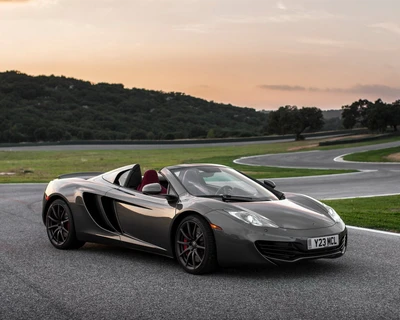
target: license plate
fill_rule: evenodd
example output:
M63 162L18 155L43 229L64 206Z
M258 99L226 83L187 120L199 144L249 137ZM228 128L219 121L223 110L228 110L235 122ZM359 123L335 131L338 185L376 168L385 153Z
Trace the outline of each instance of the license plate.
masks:
M337 246L339 245L339 237L338 235L335 235L331 236L322 237L314 238L309 238L308 241L308 250L319 249L328 247Z

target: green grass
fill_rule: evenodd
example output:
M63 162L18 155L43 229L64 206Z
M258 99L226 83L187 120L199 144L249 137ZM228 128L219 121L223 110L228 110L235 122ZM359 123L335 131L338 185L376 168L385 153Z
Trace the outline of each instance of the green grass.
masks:
M392 137L383 139L368 141L355 143L343 144L334 145L328 146L324 146L317 149L321 150L328 150L346 148L363 146L380 144L385 143L398 141L400 140L400 136L394 136Z
M59 175L65 173L85 171L98 171L102 172L132 163L140 163L143 171L151 168L159 169L165 166L181 163L217 163L231 166L256 178L266 178L287 177L352 172L348 170L325 170L303 169L292 169L235 165L232 160L242 157L259 154L288 152L289 149L307 146L311 142L290 142L279 144L266 144L230 147L187 148L148 150L131 150L69 151L20 151L10 152L4 151L0 152L0 172L14 172L15 174L11 176L6 175L0 176L0 183L19 182L47 182Z
M363 227L387 231L400 232L400 195L390 196L364 198L359 198L339 200L325 200L324 203L334 208L338 213L346 224L354 226Z
M143 171L147 169L159 169L165 166L182 163L216 163L231 166L255 178L268 178L291 177L355 172L351 170L325 170L264 167L237 165L233 163L235 159L246 156L315 150L324 150L363 145L376 144L377 142L368 142L321 147L317 145L322 140L311 140L287 142L280 142L268 144L252 144L241 146L234 146L166 149L138 150L60 151L0 151L0 172L11 172L15 175L0 175L0 183L47 182L61 174L74 172L91 171L97 171L104 172L131 163L140 163ZM378 143L400 140L399 137L379 141Z
M392 154L399 153L400 153L400 147L392 147L394 148L390 148L378 150L373 150L365 152L351 154L344 157L344 160L350 161L371 162L400 162L400 161L396 161L392 159L388 159L388 156Z

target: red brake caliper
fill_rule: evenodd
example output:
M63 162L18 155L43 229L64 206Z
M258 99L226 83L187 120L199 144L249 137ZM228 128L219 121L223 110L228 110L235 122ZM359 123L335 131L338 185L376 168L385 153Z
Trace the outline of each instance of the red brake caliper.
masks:
M183 250L186 250L188 247L189 246L185 245L183 246ZM186 238L184 238L183 242L187 243L188 242ZM190 253L186 252L186 256L187 255Z

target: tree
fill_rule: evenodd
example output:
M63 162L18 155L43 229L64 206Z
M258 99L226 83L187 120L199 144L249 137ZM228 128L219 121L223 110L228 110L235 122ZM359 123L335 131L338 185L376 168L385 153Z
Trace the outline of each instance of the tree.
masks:
M174 134L172 133L167 133L166 135L165 133L164 139L167 140L174 140L175 138Z
M142 140L147 139L147 132L145 130L141 129L132 129L130 133L130 139L135 140Z
M284 135L289 133L293 133L293 126L296 121L296 115L298 111L297 106L290 106L288 105L284 107L280 107L277 111L273 111L269 112L268 117L268 132L274 134Z
M79 130L77 135L78 139L83 140L92 140L94 138L93 133L93 131L86 129L83 129Z
M295 133L296 135L296 140L303 140L304 138L302 134L306 129L311 130L318 130L322 128L324 124L323 115L321 109L314 107L303 107L299 109L295 106L284 106L286 107L281 107L276 111L271 111L268 116L268 129L270 133L280 134Z
M47 136L48 140L53 141L58 141L62 140L64 135L64 131L61 128L53 126L49 128L47 132Z
M194 125L196 126L192 126L189 130L189 135L188 133L189 138L202 138L206 137L207 133L205 129L204 129L199 125Z
M210 139L215 138L215 133L214 129L209 129L207 135L207 139Z
M390 120L389 106L380 99L378 99L373 104L371 103L367 106L365 114L364 124L366 125L369 130L374 131L385 132L389 124Z
M154 140L155 138L155 134L151 131L146 133L148 134L146 136L148 140Z
M295 125L296 140L302 140L305 138L301 134L307 129L313 131L319 130L323 127L324 123L323 115L321 109L314 107L302 107L299 111L298 116L298 120Z
M359 99L358 101L354 102L349 106L349 105L342 106L342 116L343 126L347 129L351 129L358 124L365 125L366 109L373 104L369 101L364 99Z
M398 131L397 126L400 126L400 100L396 100L396 101L389 105L389 115L390 113L389 121L389 125L393 127L393 131Z
M36 141L46 141L47 137L47 129L43 127L40 127L34 131L34 136Z

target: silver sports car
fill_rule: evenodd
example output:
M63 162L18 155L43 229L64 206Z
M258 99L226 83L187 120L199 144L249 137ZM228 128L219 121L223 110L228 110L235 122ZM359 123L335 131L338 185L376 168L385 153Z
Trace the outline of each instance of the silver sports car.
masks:
M266 180L261 182L227 166L211 164L184 164L166 167L159 171L148 170L142 174L139 164L133 164L104 173L80 173L63 175L48 184L43 198L43 219L51 245L59 249L79 248L86 242L95 242L114 245L121 245L175 258L186 272L197 274L211 272L219 266L252 265L291 263L304 259L337 258L345 254L347 243L347 228L334 209L308 196L277 191L272 181Z

